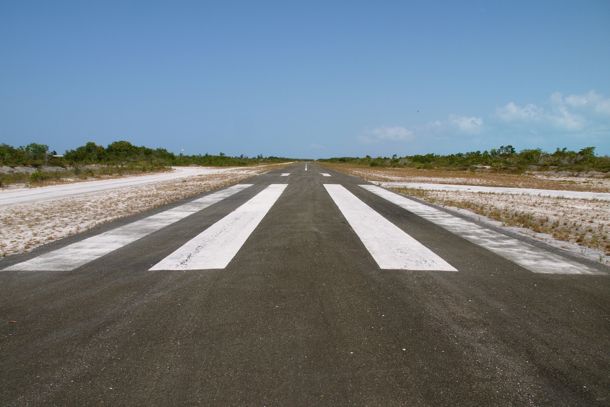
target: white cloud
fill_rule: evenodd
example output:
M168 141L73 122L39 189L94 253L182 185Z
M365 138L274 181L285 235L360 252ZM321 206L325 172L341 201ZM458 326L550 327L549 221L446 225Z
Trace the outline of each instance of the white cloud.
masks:
M508 104L503 107L496 109L496 115L501 119L508 122L513 121L522 121L539 120L543 115L543 109L533 104L528 104L524 106L519 106L513 102L509 102Z
M391 141L395 142L400 141L410 141L414 140L415 136L412 130L399 126L392 126L390 127L380 127L376 128L371 131L367 135L360 137L361 141L369 143L373 143L387 141Z
M561 129L566 130L579 130L583 128L586 124L584 119L580 116L571 112L565 105L556 106L553 112L547 116L547 120L552 124Z
M460 131L464 133L475 134L479 133L482 129L483 125L483 119L479 117L467 116L449 115L449 123Z
M493 134L511 134L516 138L522 137L528 144L537 139L539 144L544 144L546 140L575 137L582 141L588 137L593 137L597 140L602 139L610 134L610 99L592 90L586 93L564 95L558 92L551 94L545 102L521 104L511 101L496 109L494 114L487 116L473 116L452 114L443 119L413 125L408 128L400 126L386 126L367 131L358 139L364 143L374 143L407 142L415 140L417 135L417 143L449 143L453 140L469 139L469 142L497 137Z
M443 128L444 125L442 121L438 120L434 120L436 121L431 122L426 125L427 128L432 129L439 129Z
M412 140L414 136L412 131L403 127L397 126L392 127L384 127L373 129L372 133L375 137L381 140L401 141L404 140Z
M606 115L610 115L610 98L606 98L592 90L582 95L569 95L564 98L558 93L554 94L557 99L567 105L574 108L587 109L594 111L594 112Z
M496 109L496 117L505 122L520 123L532 123L536 122L540 125L548 125L561 130L570 131L576 131L581 130L589 126L592 116L599 115L610 116L610 99L606 98L594 91L590 91L583 94L576 94L565 96L558 92L553 93L549 98L545 108L532 104L521 106L513 102L509 102L504 106Z

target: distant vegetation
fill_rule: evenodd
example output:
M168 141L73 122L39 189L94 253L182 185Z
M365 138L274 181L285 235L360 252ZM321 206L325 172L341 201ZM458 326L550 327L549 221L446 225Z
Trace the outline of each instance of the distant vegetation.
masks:
M55 151L49 151L48 146L43 144L32 143L26 146L15 147L5 144L0 144L0 165L9 166L35 166L50 165L59 166L97 164L118 165L138 165L158 167L177 165L189 165L193 164L211 166L244 166L265 163L271 163L287 161L289 159L277 157L264 157L260 155L256 157L249 157L242 155L238 157L233 157L220 153L216 155L177 155L162 148L153 149L142 146L136 146L127 141L116 141L106 147L90 142L73 150L69 150L62 156L58 156Z
M586 147L577 152L558 148L554 153L548 153L538 149L521 150L517 152L513 146L508 145L486 151L480 151L442 155L433 154L384 157L342 157L319 160L324 162L339 163L348 163L358 165L374 167L406 167L426 169L443 169L466 170L487 169L499 171L518 172L529 170L543 171L548 170L591 171L610 172L610 156L595 156L595 147Z
M4 168L0 174L0 186L13 183L29 183L34 184L55 179L70 177L83 178L104 175L118 175L165 170L171 166L201 165L206 166L244 166L289 161L285 158L257 156L253 157L241 156L233 157L220 153L216 155L177 155L162 148L153 149L142 146L136 146L126 141L116 141L106 147L90 142L73 150L68 150L64 155L59 155L54 151L49 151L48 145L33 143L26 146L16 147L5 144L0 144L0 167L29 167L15 171Z

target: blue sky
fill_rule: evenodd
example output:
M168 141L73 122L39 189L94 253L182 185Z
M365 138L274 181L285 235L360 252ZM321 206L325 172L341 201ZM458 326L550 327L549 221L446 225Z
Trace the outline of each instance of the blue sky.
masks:
M0 1L0 142L20 146L36 140L60 152L92 140L103 145L120 138L142 145L166 147L174 152L278 155L298 157L443 153L486 149L512 143L517 149L596 146L598 154L610 153L610 1L397 1L217 2L195 1Z

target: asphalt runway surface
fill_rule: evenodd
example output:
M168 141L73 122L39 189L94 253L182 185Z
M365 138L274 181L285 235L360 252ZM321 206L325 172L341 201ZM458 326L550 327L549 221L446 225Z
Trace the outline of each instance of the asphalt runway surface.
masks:
M607 267L576 259L543 246L485 229L438 209L377 189L360 179L327 170L314 163L299 163L249 179L239 185L114 222L21 255L0 259L0 406L42 405L139 405L143 406L198 405L305 406L319 405L496 406L610 406L610 273Z

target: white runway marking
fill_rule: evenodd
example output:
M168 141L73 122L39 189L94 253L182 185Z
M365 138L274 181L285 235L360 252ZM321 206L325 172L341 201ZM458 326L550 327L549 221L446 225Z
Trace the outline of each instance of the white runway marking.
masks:
M14 270L31 271L50 270L67 271L72 270L94 260L180 220L192 214L210 206L251 186L251 184L239 184L211 194L176 207L91 237L39 256L27 261L10 266L3 270Z
M322 176L326 177L330 177L332 176L328 173L320 173Z
M377 186L367 185L361 185L361 187L391 202L464 238L493 252L535 273L562 274L603 274L594 269L519 240L483 227L471 222L426 205L417 202Z
M291 174L289 173L282 173L281 176L283 177L288 176Z
M211 269L221 269L226 267L277 200L285 189L288 184L272 184L238 208L189 241L149 270L188 270Z
M306 163L305 166L305 171L308 171L308 167Z
M363 202L341 185L335 184L323 184L327 191L352 228L375 260L381 269L424 270L458 271L437 255L399 228L390 222Z

